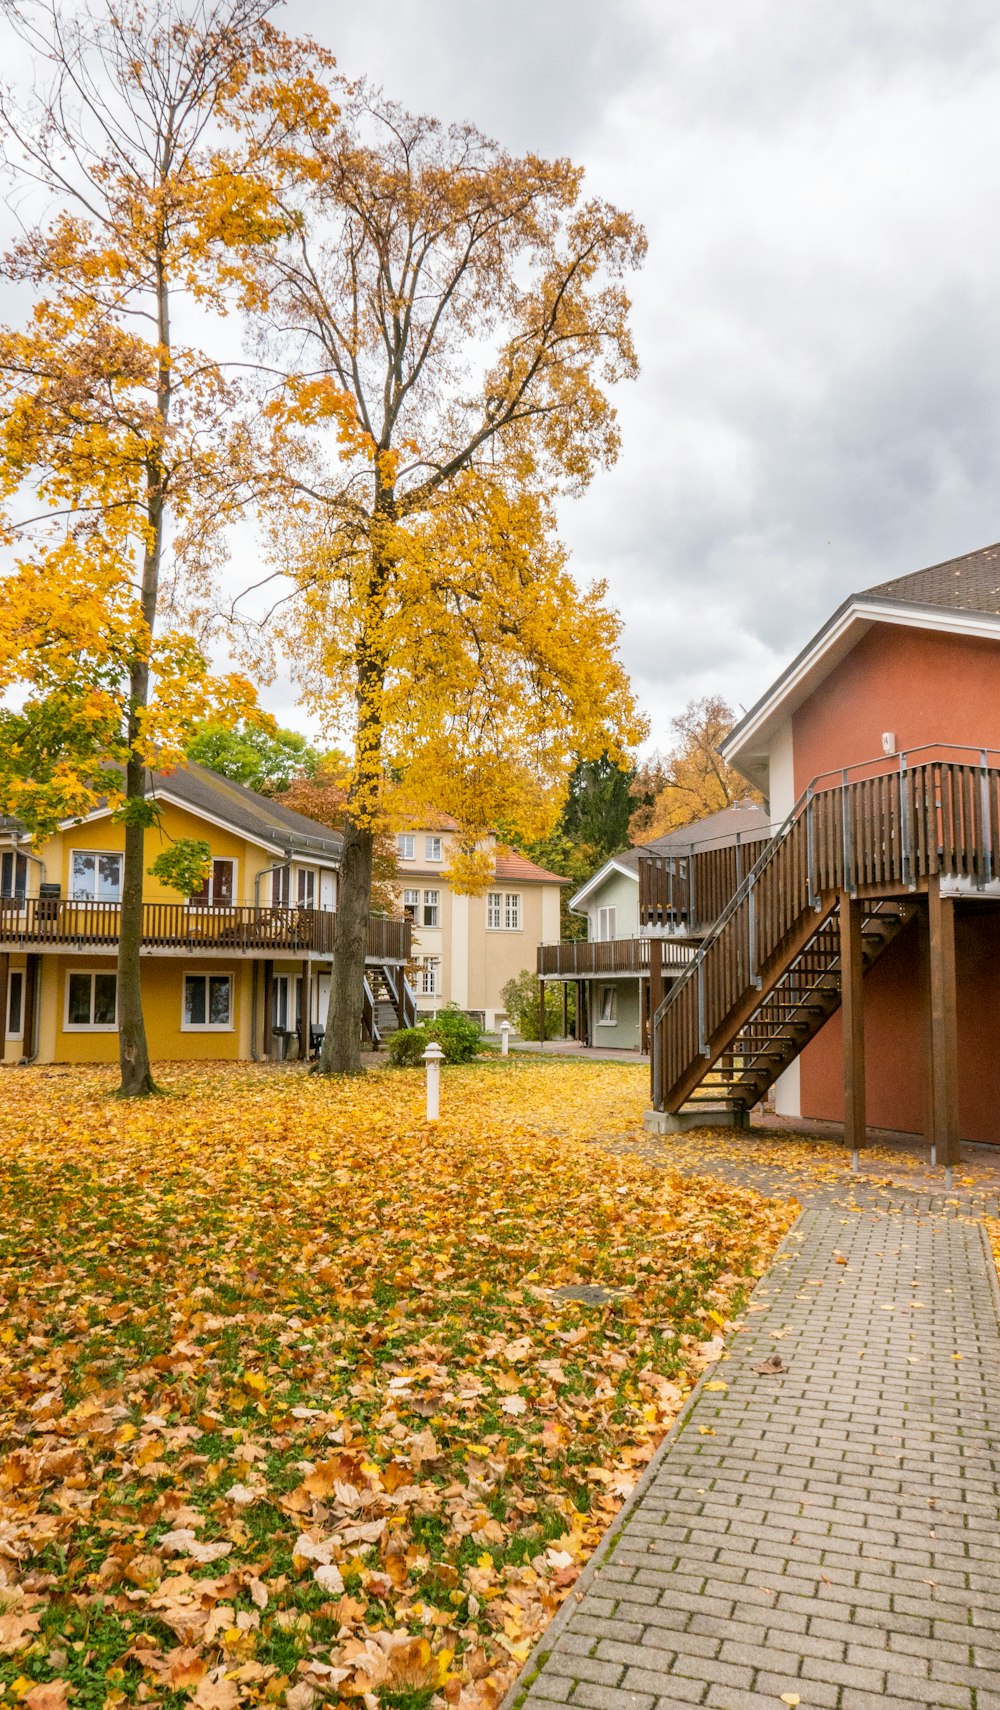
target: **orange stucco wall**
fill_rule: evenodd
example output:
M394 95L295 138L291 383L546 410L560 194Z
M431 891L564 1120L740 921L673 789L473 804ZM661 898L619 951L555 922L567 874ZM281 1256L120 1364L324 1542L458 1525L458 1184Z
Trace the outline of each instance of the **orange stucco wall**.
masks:
M882 731L892 731L902 749L938 742L1000 748L1000 644L879 624L872 629L794 716L793 739L796 795L821 772L870 759L880 752ZM873 1126L919 1133L923 1128L927 1022L916 924L902 933L867 976L864 984L868 1122ZM1000 905L958 903L956 933L961 1131L963 1138L1000 1144ZM801 1056L801 1115L842 1120L843 1102L841 1018L836 1014Z
M821 773L866 761L880 755L882 732L893 731L902 750L930 743L1000 747L1000 643L984 640L877 623L799 709L793 717L793 749L796 798Z

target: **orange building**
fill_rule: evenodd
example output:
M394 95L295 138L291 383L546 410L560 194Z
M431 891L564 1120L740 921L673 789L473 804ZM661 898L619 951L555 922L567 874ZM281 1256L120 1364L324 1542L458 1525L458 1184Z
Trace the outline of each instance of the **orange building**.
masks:
M944 1163L957 1154L958 1139L1000 1142L1000 544L851 595L744 718L723 745L723 755L766 794L774 836L747 879L699 939L695 963L662 1006L653 1051L654 1107L662 1126L705 1119L706 1103L737 1122L771 1084L781 1113L844 1120L853 1143L862 1143L865 1125L926 1134ZM649 874L644 900L648 921L656 919L656 875Z

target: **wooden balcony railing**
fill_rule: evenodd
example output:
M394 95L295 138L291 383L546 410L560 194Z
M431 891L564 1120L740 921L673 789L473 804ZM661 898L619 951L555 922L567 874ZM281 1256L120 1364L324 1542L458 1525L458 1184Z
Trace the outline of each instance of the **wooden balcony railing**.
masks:
M537 973L539 977L568 980L603 974L624 974L648 975L650 966L650 939L638 937L600 941L583 941L537 946ZM682 965L694 952L668 944L664 946L664 964Z
M841 891L870 896L906 895L922 888L934 876L952 878L973 894L988 887L1000 894L1000 758L980 750L976 761L949 757L972 751L939 745L902 755L889 766L884 760L816 779L733 894L684 974L677 980L653 1017L653 1101L657 1108L674 1109L682 1100L698 1059L715 1059L740 1015L773 982L793 951L798 952Z
M276 907L198 907L183 903L143 903L142 948L211 953L254 954L264 956L332 953L336 915L331 911ZM46 898L0 898L0 944L4 949L58 947L114 951L118 944L121 910L117 902ZM369 915L366 958L371 962L404 963L410 959L412 927L408 919Z
M639 925L700 935L715 922L768 842L770 833L762 830L745 833L737 833L733 841L700 845L695 841L671 854L641 854L639 860Z

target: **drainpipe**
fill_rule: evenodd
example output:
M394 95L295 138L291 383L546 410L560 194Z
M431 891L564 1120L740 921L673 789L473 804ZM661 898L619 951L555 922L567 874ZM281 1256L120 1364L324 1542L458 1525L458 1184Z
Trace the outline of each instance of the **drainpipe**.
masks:
M261 1060L257 1049L258 981L259 964L256 959L252 962L251 1034L250 1046L252 1061L256 1063Z
M288 873L290 880L291 858L290 855L284 862L278 863L266 869L261 870L255 877L255 907L260 907L260 887L261 881L274 873L283 871Z
M26 849L21 849L17 838L15 836L14 843L14 848L17 854L22 855L26 861L34 862L40 867L40 883L46 882L46 867L44 861L38 856Z

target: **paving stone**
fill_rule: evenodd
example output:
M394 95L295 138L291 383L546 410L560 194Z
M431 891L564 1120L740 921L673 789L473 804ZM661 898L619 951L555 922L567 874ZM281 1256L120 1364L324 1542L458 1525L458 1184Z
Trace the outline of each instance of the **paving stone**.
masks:
M557 1632L525 1702L609 1710L661 1710L687 1702L713 1710L758 1710L795 1691L809 1710L1000 1710L1000 1559L997 1518L1000 1495L1000 1439L995 1394L1000 1348L995 1286L979 1219L984 1203L938 1194L821 1187L798 1191L806 1210L769 1276L762 1281L724 1367L727 1392L700 1391L680 1430L673 1433L627 1526L571 1617ZM753 1368L779 1347L788 1370L766 1378ZM728 1164L729 1178L768 1188L760 1173ZM698 1424L712 1424L715 1436L699 1436Z

